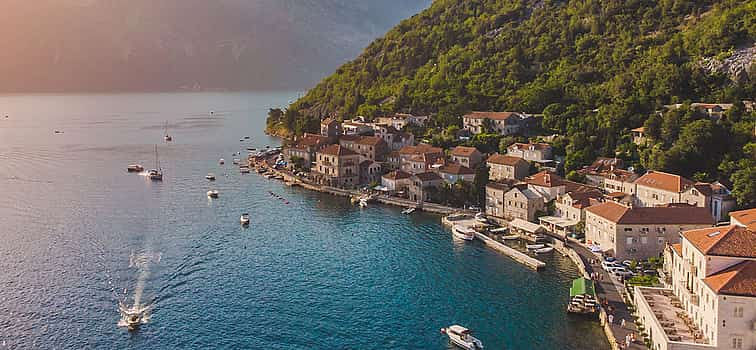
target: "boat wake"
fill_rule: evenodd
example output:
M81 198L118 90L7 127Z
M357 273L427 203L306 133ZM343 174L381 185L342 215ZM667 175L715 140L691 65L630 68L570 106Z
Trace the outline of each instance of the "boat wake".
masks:
M162 257L162 253L156 253L150 252L134 254L133 251L129 258L129 268L138 268L137 282L133 292L132 299L133 302L130 307L127 302L129 293L124 289L124 297L119 302L119 309L121 317L117 324L120 327L125 327L131 330L137 329L140 325L148 323L151 317L151 312L154 307L154 300L147 302L143 302L144 291L146 283L150 276L150 265L159 263Z

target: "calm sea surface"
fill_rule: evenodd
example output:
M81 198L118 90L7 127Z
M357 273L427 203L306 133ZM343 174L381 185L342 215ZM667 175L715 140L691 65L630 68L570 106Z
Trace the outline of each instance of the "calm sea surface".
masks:
M234 153L249 147L276 146L278 141L262 134L267 107L285 105L297 93L239 94L0 95L0 349L127 348L191 349L210 348L311 349L449 349L438 329L456 322L474 329L489 349L606 349L606 341L596 323L565 315L569 284L577 270L558 254L548 258L546 271L536 273L477 243L455 243L435 215L401 216L399 209L375 205L361 211L344 200L288 187L252 174L241 174L230 163ZM118 300L133 304L135 297L152 306L151 321L133 334L119 327ZM126 173L126 165L137 162L152 167L155 143L166 175L163 183L152 183L143 176ZM253 223L247 230L239 226L240 213L250 212ZM161 142L166 121L175 142ZM204 193L211 188L220 190L220 198L210 201ZM209 184L203 176L212 171L219 179ZM270 197L268 190L282 195L289 203ZM226 166L217 164L220 157L227 159Z

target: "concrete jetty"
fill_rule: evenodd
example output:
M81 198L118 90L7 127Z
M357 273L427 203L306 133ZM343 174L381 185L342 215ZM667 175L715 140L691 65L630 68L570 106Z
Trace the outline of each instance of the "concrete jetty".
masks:
M543 262L515 249L508 246L489 237L484 234L476 232L475 236L487 246L495 250L508 256L517 262L522 264L537 271L547 265ZM450 219L449 215L442 218L442 223L453 230L453 226L457 225L470 228L474 227L477 221L473 218L456 218Z

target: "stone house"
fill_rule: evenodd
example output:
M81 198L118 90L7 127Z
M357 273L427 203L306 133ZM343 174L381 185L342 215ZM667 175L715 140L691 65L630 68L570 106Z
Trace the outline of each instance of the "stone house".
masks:
M430 201L434 193L443 186L444 181L436 172L425 172L412 175L410 179L410 185L408 189L409 199L418 202Z
M485 128L488 123L492 128L491 132L498 133L504 136L521 133L525 132L531 122L531 118L523 113L511 112L473 112L462 116L463 122L463 129L467 130L474 134L486 132Z
M711 183L703 183L699 182L694 184L682 193L680 199L681 202L697 206L709 208L714 219L719 222L728 218L727 214L737 206L736 202L729 189L719 182Z
M552 152L552 148L549 144L543 143L515 143L507 147L507 155L509 156L522 158L528 161L540 163L545 163L553 161Z
M438 168L438 174L443 178L445 182L449 184L453 184L459 181L466 182L474 182L475 172L471 169L462 165L456 164L448 164Z
M489 168L489 178L495 181L507 179L522 179L528 176L530 164L522 158L503 155L496 153L498 154L491 155L486 161L487 165Z
M507 220L512 220L517 218L528 221L535 221L536 212L545 210L545 202L542 196L523 185L516 185L504 194L504 218Z
M333 144L325 147L316 152L316 161L313 169L313 173L319 182L328 186L344 188L354 188L359 184L360 156L359 154L347 148L337 144Z
M451 155L452 161L466 167L471 169L475 169L482 160L483 156L475 147L457 146L452 150Z
M392 116L386 116L377 118L377 121L380 123L389 125L393 127L398 130L402 130L405 126L410 125L414 125L421 126L425 125L430 118L430 116L418 116L410 114L397 113Z
M283 150L284 159L291 169L293 165L292 160L297 157L302 159L302 166L306 169L311 169L316 157L316 151L332 143L330 137L306 133L292 144L285 146Z
M421 144L414 146L406 146L399 151L400 165L400 169L406 172L414 174L430 171L433 165L440 161L444 161L445 157L443 149L425 144Z
M341 125L335 118L326 118L321 121L320 126L320 135L328 137L333 140L335 140L342 134Z
M706 208L688 206L678 207L630 207L610 201L586 208L585 227L586 242L599 246L604 253L621 260L626 259L637 259L642 260L652 257L659 257L667 243L679 243L680 231L709 227L715 222Z
M632 129L631 132L633 143L640 146L644 146L648 143L648 139L645 132L645 128L643 127L637 127L639 128Z
M368 160L381 162L385 160L385 157L389 152L388 146L384 140L375 136L362 136L347 135L340 137L339 144L359 154L363 157L363 160Z
M681 176L657 171L649 171L634 181L635 187L635 205L645 207L671 203L682 203L681 194L694 185L694 182Z
M507 180L509 181L497 182L489 182L486 186L486 204L485 211L487 216L495 218L504 219L504 196L515 184L516 180Z
M600 202L603 196L599 190L595 189L589 189L582 191L571 191L557 197L555 204L555 216L571 220L577 223L585 220L585 209Z
M394 192L407 191L411 183L412 174L410 174L400 170L396 170L381 176L381 182L382 186L386 187L390 192Z

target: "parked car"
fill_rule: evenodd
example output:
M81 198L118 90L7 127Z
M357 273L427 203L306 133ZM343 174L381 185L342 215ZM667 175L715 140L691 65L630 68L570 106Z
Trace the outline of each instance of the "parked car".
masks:
M619 267L612 270L612 274L618 278L629 278L634 276L634 273L630 271L623 267L619 268Z
M644 269L643 274L646 275L658 276L658 272L655 270L645 270Z
M630 260L625 260L622 262L622 266L623 264L624 266L629 268L632 264L632 261Z
M611 272L611 269L614 268L621 267L616 262L604 261L601 264L602 269L603 269L606 271Z
M604 261L613 262L617 260L613 257L609 256L605 256L604 259Z

